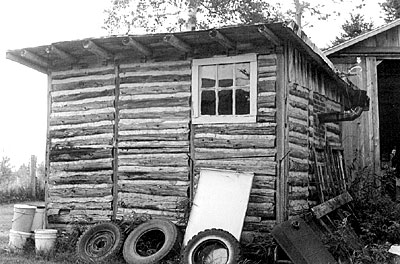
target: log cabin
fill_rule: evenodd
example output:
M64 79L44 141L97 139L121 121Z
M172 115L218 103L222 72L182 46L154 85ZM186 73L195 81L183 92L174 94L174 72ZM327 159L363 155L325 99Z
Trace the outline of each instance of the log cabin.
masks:
M89 223L119 218L128 215L149 215L155 218L165 218L184 225L194 194L200 170L209 168L254 174L242 237L266 236L275 225L303 212L345 190L344 179L344 170L342 140L342 121L355 119L367 108L364 102L353 103L360 94L359 89L343 78L328 59L292 21L266 24L234 26L208 30L109 37L60 42L42 46L8 51L7 58L48 75L48 118L46 164L46 217L49 227L62 228L74 222ZM326 158L328 146L340 172L335 179Z

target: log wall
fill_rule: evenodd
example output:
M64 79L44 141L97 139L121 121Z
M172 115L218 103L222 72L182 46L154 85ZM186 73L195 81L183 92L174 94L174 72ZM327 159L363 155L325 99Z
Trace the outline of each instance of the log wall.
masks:
M342 107L340 103L341 99L340 93L335 86L331 85L335 82L329 78L324 72L317 68L301 53L293 47L289 47L288 58L288 115L287 120L289 127L288 135L289 145L289 151L288 200L288 216L299 214L307 210L318 202L318 198L316 192L315 177L313 170L313 148L324 148L326 144L337 147L341 146L341 129L339 123L318 124L315 116L319 113L324 113L334 111L341 111Z
M50 89L51 107L49 130L50 142L47 208L48 222L52 225L61 225L76 221L95 222L109 219L112 214L112 180L113 172L112 165L113 159L112 155L114 135L115 102L115 80L114 67L99 67L95 68L52 72Z
M177 222L184 220L183 216L188 200L189 176L189 126L190 116L191 66L190 61L174 61L170 62L126 64L120 65L120 81L118 140L118 217L133 214L148 214L154 218L161 217Z
M205 168L211 168L249 172L254 172L255 174L243 230L243 235L251 235L269 232L275 223L276 169L276 83L276 72L277 58L275 54L258 55L258 93L257 102L258 108L257 119L257 123L249 124L199 124L193 126L194 131L194 167L195 179L199 174L200 169Z

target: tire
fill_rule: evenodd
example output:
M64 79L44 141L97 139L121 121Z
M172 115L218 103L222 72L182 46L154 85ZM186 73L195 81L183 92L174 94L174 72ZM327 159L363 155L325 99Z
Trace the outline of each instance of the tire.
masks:
M92 226L83 233L80 237L77 243L76 247L76 251L77 257L81 260L85 262L94 263L98 263L105 260L119 252L124 240L124 236L120 227L116 224L112 222L103 222Z
M178 252L182 241L182 235L174 224L167 220L153 219L138 226L130 233L125 241L123 248L123 257L128 264L152 264L160 261L176 249Z
M182 264L236 264L239 258L240 252L240 245L236 238L228 232L220 229L210 229L200 232L191 239L183 250L182 252L181 261Z

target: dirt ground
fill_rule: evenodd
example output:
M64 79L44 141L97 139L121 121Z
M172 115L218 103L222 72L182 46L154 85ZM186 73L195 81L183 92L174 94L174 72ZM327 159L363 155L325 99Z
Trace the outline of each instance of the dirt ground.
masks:
M3 249L7 248L8 243L9 239L9 230L11 229L12 225L12 220L14 213L14 204L0 204L0 250ZM44 202L25 202L22 204L36 205L34 206L40 205L44 205Z

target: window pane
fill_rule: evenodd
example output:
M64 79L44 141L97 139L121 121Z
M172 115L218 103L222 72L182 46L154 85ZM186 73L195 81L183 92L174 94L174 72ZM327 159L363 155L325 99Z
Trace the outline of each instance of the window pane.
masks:
M204 88L215 87L216 79L216 67L215 65L211 65L209 66L201 66L199 72L200 79L201 83L200 87Z
M236 82L236 86L244 86L249 85L250 81L250 63L240 63L235 65L235 72Z
M215 115L216 113L216 102L215 93L214 91L210 91L204 90L206 91L202 91L201 96L201 115Z
M250 94L248 90L241 89L237 89L236 92L236 96L235 100L236 106L236 115L241 115L250 114Z
M220 64L222 65L218 65L218 79L219 81L218 86L221 87L229 87L233 86L233 64Z
M218 92L218 97L219 101L218 106L218 114L221 115L232 115L233 102L232 97L232 90L222 90Z

